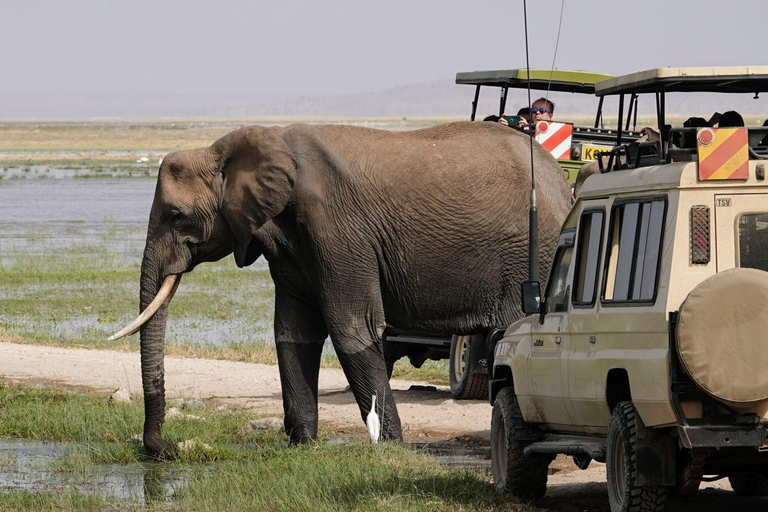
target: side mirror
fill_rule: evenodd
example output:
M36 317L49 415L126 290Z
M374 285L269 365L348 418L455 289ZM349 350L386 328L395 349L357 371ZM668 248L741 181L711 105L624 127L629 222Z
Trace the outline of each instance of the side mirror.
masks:
M527 315L541 313L542 309L540 286L539 281L526 281L521 284L521 293L522 297L521 304L523 312Z

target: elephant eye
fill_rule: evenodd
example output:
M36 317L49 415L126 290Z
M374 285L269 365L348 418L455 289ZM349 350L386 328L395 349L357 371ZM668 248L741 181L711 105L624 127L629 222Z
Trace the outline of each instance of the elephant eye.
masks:
M183 219L183 214L179 211L175 210L170 212L170 221L172 225L176 226L180 224Z

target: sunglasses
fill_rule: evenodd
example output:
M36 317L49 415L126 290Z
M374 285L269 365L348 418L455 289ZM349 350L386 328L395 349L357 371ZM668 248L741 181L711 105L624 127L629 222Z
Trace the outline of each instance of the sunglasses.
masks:
M548 112L549 111L545 108L533 108L532 106L531 111L531 113L534 114L539 113L543 114Z

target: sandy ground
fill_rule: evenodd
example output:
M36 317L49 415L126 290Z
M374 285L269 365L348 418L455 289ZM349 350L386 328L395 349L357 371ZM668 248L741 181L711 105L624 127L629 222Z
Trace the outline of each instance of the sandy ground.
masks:
M136 395L141 394L140 363L138 354L110 351L59 348L8 343L0 343L0 375L7 378L85 387L108 391L124 388ZM261 416L282 416L281 392L277 367L237 362L166 357L166 388L168 397L198 398L214 398L252 409ZM392 379L391 384L397 403L406 439L410 441L458 439L463 442L488 445L491 408L486 401L453 401L448 388ZM593 462L586 471L578 470L569 458L561 456L552 464L547 496L539 505L547 511L609 511L605 481L605 465ZM358 409L341 370L322 369L320 375L319 417L322 423L340 428L363 427ZM739 498L732 493L726 479L702 485L701 493L692 498L674 500L668 508L683 511L768 510L768 498Z

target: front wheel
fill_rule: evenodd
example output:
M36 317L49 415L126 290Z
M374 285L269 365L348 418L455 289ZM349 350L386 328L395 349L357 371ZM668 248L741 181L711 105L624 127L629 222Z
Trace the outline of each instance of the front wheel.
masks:
M453 398L458 400L485 399L488 393L488 372L473 373L471 366L472 357L475 350L484 350L485 346L484 342L485 337L481 335L463 336L452 336L449 362L450 386Z
M638 512L643 511L660 512L666 510L667 488L663 486L639 486L635 484L637 474L636 453L638 424L641 420L631 402L623 402L615 406L608 429L606 470L608 494L611 512Z
M542 498L546 492L546 488L548 473L548 467L553 457L540 455L527 457L523 454L524 449L529 443L518 439L516 428L525 425L523 418L518 406L514 391L510 386L501 390L496 397L492 412L491 435L491 458L493 478L496 489L500 492L509 493L522 500L530 500Z

